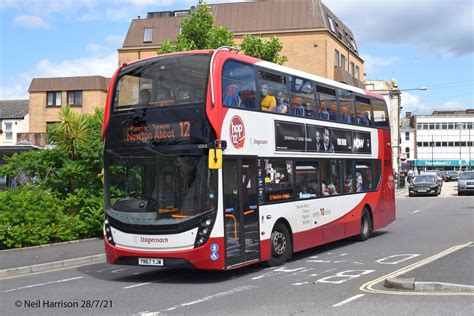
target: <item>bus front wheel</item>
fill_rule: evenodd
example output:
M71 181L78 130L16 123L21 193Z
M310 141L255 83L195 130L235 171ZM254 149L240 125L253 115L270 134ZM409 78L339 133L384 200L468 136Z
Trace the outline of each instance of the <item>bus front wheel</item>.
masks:
M372 218L371 218L369 210L365 207L364 206L361 219L360 232L357 238L360 241L364 241L368 239L372 233L373 227Z
M290 256L292 252L292 244L289 232L287 226L280 222L275 225L271 234L271 238L270 242L271 246L271 259L267 261L267 265L272 266L276 266L283 265Z

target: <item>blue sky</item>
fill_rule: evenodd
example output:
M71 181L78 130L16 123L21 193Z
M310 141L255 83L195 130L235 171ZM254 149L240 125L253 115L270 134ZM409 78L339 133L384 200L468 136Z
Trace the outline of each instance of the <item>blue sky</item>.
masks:
M474 108L474 6L471 0L393 0L388 6L384 1L370 0L324 0L325 4L353 31L361 56L365 61L366 78L390 80L396 78L401 90L427 86L428 91L407 91L402 94L403 109L419 114L429 113L433 110ZM0 6L0 99L28 98L27 90L32 78L89 75L111 76L117 65L117 48L121 47L132 18L144 17L148 11L186 9L196 4L196 0L1 0ZM233 0L209 0L208 3L229 2Z

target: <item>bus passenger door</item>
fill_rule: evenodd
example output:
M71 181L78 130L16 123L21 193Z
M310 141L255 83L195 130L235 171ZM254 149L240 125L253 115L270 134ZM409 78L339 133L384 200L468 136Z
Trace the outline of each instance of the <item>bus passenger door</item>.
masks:
M224 214L225 218L226 262L227 267L250 261L258 260L260 256L259 220L258 201L257 162L255 158L250 159L246 158L225 158L223 165Z

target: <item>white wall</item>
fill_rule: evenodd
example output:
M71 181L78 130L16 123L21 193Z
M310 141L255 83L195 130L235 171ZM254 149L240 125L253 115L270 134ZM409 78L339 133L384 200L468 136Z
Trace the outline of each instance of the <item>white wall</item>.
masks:
M25 119L2 119L1 122L1 129L3 132L0 136L0 146L9 146L16 145L17 143L17 133L27 133L29 130L29 114L28 114L23 118ZM7 141L6 136L6 123L12 123L12 139Z

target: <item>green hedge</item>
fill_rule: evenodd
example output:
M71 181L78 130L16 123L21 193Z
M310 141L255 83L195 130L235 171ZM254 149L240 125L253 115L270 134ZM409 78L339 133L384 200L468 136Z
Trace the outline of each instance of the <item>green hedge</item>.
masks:
M61 200L50 191L31 186L24 186L14 190L0 191L0 249L31 246L96 236L100 236L103 216L102 196L89 196L82 190L68 194L65 200Z

